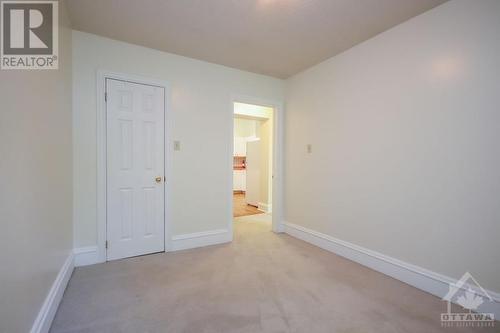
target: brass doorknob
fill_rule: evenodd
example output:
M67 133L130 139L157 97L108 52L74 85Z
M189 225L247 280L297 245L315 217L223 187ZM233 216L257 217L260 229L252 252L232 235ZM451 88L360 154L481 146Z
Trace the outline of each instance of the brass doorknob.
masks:
M163 177L159 176L155 178L156 183L161 183L162 179L162 178Z

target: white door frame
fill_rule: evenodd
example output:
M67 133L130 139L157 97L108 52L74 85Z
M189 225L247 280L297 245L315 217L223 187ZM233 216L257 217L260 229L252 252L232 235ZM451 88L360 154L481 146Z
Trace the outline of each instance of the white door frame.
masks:
M233 233L233 162L234 140L234 103L236 102L273 108L273 155L272 160L273 164L272 185L272 230L277 233L284 232L283 217L283 165L284 111L283 102L274 100L265 99L257 97L242 95L233 95L230 104L231 136L229 139L231 143L231 148L229 156L228 166L230 170L228 173L231 177L230 185L229 217L229 223L228 228L232 237Z
M165 175L166 179L164 188L165 192L164 199L165 215L164 213L165 247L165 252L170 251L171 247L169 206L170 208L171 188L170 184L171 176L171 166L173 154L171 147L171 129L169 97L170 93L168 84L166 81L134 75L103 70L97 70L97 90L96 94L97 114L97 217L97 234L98 262L106 262L107 257L106 250L106 242L107 236L106 232L107 200L107 185L106 166L107 160L106 141L107 135L105 91L106 93L106 79L114 79L134 83L152 85L164 88L165 128L165 152L164 156L165 160Z

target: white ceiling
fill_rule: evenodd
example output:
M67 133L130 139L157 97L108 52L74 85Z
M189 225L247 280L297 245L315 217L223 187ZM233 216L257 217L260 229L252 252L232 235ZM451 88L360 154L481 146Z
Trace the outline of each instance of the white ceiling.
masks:
M442 0L93 0L69 0L69 9L74 29L185 56L280 78L286 78L339 53L373 36L446 1Z

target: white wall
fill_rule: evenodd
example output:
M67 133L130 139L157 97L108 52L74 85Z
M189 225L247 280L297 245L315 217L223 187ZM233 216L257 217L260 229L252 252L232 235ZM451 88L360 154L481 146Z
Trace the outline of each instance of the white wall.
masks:
M291 78L287 83L285 217L288 222L300 225L454 278L459 278L466 271L470 271L483 286L500 292L500 267L498 263L500 227L500 56L500 1L492 0L471 1L462 0L448 2ZM307 143L312 143L312 155L305 152Z
M59 8L59 70L0 70L0 224L2 228L0 235L0 332L29 332L55 279L72 250L72 142L71 99L71 34L65 3L61 1Z
M181 141L181 151L174 152L172 178L167 180L172 188L171 208L167 213L170 219L172 235L177 235L226 228L230 222L229 204L232 199L230 188L232 173L230 158L232 154L232 136L233 116L232 95L245 95L274 100L282 100L284 87L282 80L254 74L112 40L85 33L73 31L74 116L75 230L75 247L96 245L96 71L100 69L127 73L166 80L171 84L171 105L172 139Z

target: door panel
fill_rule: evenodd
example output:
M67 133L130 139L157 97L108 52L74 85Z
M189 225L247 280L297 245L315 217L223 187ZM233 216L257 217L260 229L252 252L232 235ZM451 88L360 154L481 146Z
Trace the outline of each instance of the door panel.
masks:
M107 100L106 104L107 122L107 236L108 245L107 259L111 260L164 251L164 149L164 88L110 79L106 79Z

